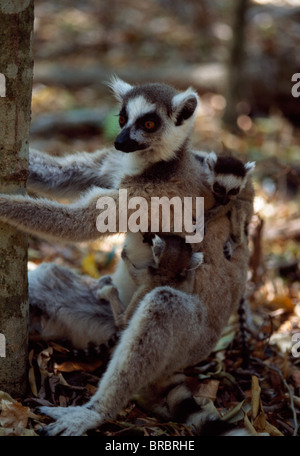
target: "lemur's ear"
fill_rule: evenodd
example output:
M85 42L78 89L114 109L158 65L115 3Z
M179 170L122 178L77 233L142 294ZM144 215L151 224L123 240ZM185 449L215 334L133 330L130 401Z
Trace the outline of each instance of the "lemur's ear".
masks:
M217 156L215 152L211 152L207 154L207 155L204 159L205 163L207 164L210 170L213 170L217 161Z
M161 257L165 248L165 241L157 235L155 233L155 235L152 241L152 246L153 258L156 266L158 267Z
M178 94L173 97L172 102L173 111L175 114L176 122L175 120L175 125L178 126L182 125L184 121L190 118L194 114L198 104L198 96L196 92L195 92L190 88L183 92Z
M246 174L251 173L254 169L256 165L256 162L248 162L244 165L246 172Z
M128 93L133 87L133 86L117 77L116 75L112 75L111 79L107 84L111 89L114 95L118 101L122 102L123 99L127 92Z

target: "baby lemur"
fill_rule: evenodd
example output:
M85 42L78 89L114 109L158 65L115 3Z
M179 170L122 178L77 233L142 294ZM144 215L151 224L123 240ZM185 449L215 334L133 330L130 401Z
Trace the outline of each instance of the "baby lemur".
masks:
M136 286L136 289L127 308L125 308L119 297L118 290L113 284L109 276L104 276L102 280L107 285L100 289L98 293L99 298L108 300L111 305L116 325L119 329L123 329L131 318L137 307L147 293L159 286L168 286L186 293L193 293L194 287L195 271L203 262L203 254L200 252L193 252L191 245L182 238L174 235L164 235L159 236L155 234L147 233L143 237L143 241L151 245L152 254L152 258L148 266L139 268L134 265L124 248L121 255L123 260L126 264L130 275Z
M215 206L205 213L205 223L207 224L219 216L226 214L230 220L230 236L224 245L224 253L227 259L230 259L236 246L242 242L244 237L248 235L248 226L253 214L253 206L252 201L254 197L254 192L252 183L249 177L255 166L255 162L248 162L245 164L237 158L232 156L217 156L213 151L203 157L203 165L207 167L206 180L207 185L210 189L215 199Z
M73 155L67 158L59 159L35 152L31 152L29 186L40 193L58 196L71 196L74 201L68 204L44 198L34 198L28 195L0 195L0 220L31 233L69 241L85 241L110 236L110 231L99 232L96 223L100 210L97 204L102 196L114 203L117 232L122 232L120 225L120 213L129 220L130 210L126 216L119 198L119 189L127 190L128 198L141 197L150 203L152 197L179 197L183 203L185 197L204 197L204 210L208 211L216 206L217 200L205 180L206 174L203 165L192 152L189 143L198 101L198 95L191 89L181 92L165 84L154 83L134 86L114 77L111 87L120 104L119 122L121 130L115 141L115 149L100 151L88 156ZM192 294L167 285L159 286L147 293L139 304L121 335L108 366L100 381L98 390L85 405L78 407L43 407L42 411L57 420L46 427L45 432L50 435L79 435L114 418L137 392L165 405L165 415L197 425L199 432L203 422L203 416L190 391L184 390L184 397L165 402L158 392L160 384L172 383L172 375L205 359L213 349L231 313L236 310L244 293L249 257L246 239L240 240L229 262L223 255L223 246L230 236L231 224L226 215L219 215L207 225L203 242L192 245L193 251L203 253L206 262L196 269ZM74 335L80 334L82 340L115 330L113 315L101 311L102 302L97 301L83 280L80 288L66 285L59 275L60 267L48 264L48 268L37 268L30 286L30 301L40 299L38 294L42 289L43 303L50 313L53 301L63 308L68 301L69 307L63 314L64 323ZM145 268L153 258L153 252L140 233L127 232L124 246L128 257L137 268ZM125 308L130 303L136 288L125 261L121 259L112 278ZM245 193L245 187L232 204L231 213L239 203L241 213L248 210L253 198ZM174 234L174 214L170 210L170 234ZM51 272L53 291L47 289L47 275ZM180 403L184 406L185 415L179 413ZM184 238L187 232L183 229L177 235ZM76 310L72 311L71 303L77 300ZM151 212L147 231L151 232ZM160 225L158 235L163 233Z

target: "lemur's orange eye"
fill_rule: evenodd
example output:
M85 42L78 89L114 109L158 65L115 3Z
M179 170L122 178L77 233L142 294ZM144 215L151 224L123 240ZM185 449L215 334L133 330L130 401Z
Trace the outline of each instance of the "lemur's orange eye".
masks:
M126 121L126 120L125 116L121 115L119 115L119 123L120 127L123 127L125 125Z
M153 130L155 127L155 122L150 120L146 120L148 121L145 121L144 125L147 130Z

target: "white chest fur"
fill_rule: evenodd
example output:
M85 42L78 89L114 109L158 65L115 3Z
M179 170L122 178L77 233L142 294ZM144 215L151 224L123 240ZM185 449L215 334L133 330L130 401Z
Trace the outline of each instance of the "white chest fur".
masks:
M127 233L124 245L129 257L133 264L138 268L145 268L151 263L153 258L151 249L149 244L143 243L143 238L141 233ZM118 289L120 298L126 307L131 299L136 287L130 276L124 263L121 258L120 261L114 274L112 278L114 283Z

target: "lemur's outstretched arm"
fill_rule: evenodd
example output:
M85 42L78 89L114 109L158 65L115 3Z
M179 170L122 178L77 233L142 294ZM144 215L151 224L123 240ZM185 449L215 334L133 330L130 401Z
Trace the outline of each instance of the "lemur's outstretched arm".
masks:
M82 152L62 157L56 157L41 152L34 149L30 149L29 158L29 175L27 184L29 189L40 194L49 195L52 197L77 198L79 194L89 189L94 186L105 188L111 188L115 187L116 175L120 162L119 153L111 148L97 151L93 153Z
M84 195L77 201L68 205L45 199L36 199L29 196L0 194L0 220L6 222L19 228L24 231L36 234L44 237L57 238L63 241L86 241L96 239L104 235L112 234L108 232L101 234L97 229L96 222L101 210L97 209L97 202L100 197L109 197L115 202L116 212L116 227L118 227L118 216L119 212L118 208L119 194L117 190L108 190L95 187Z

